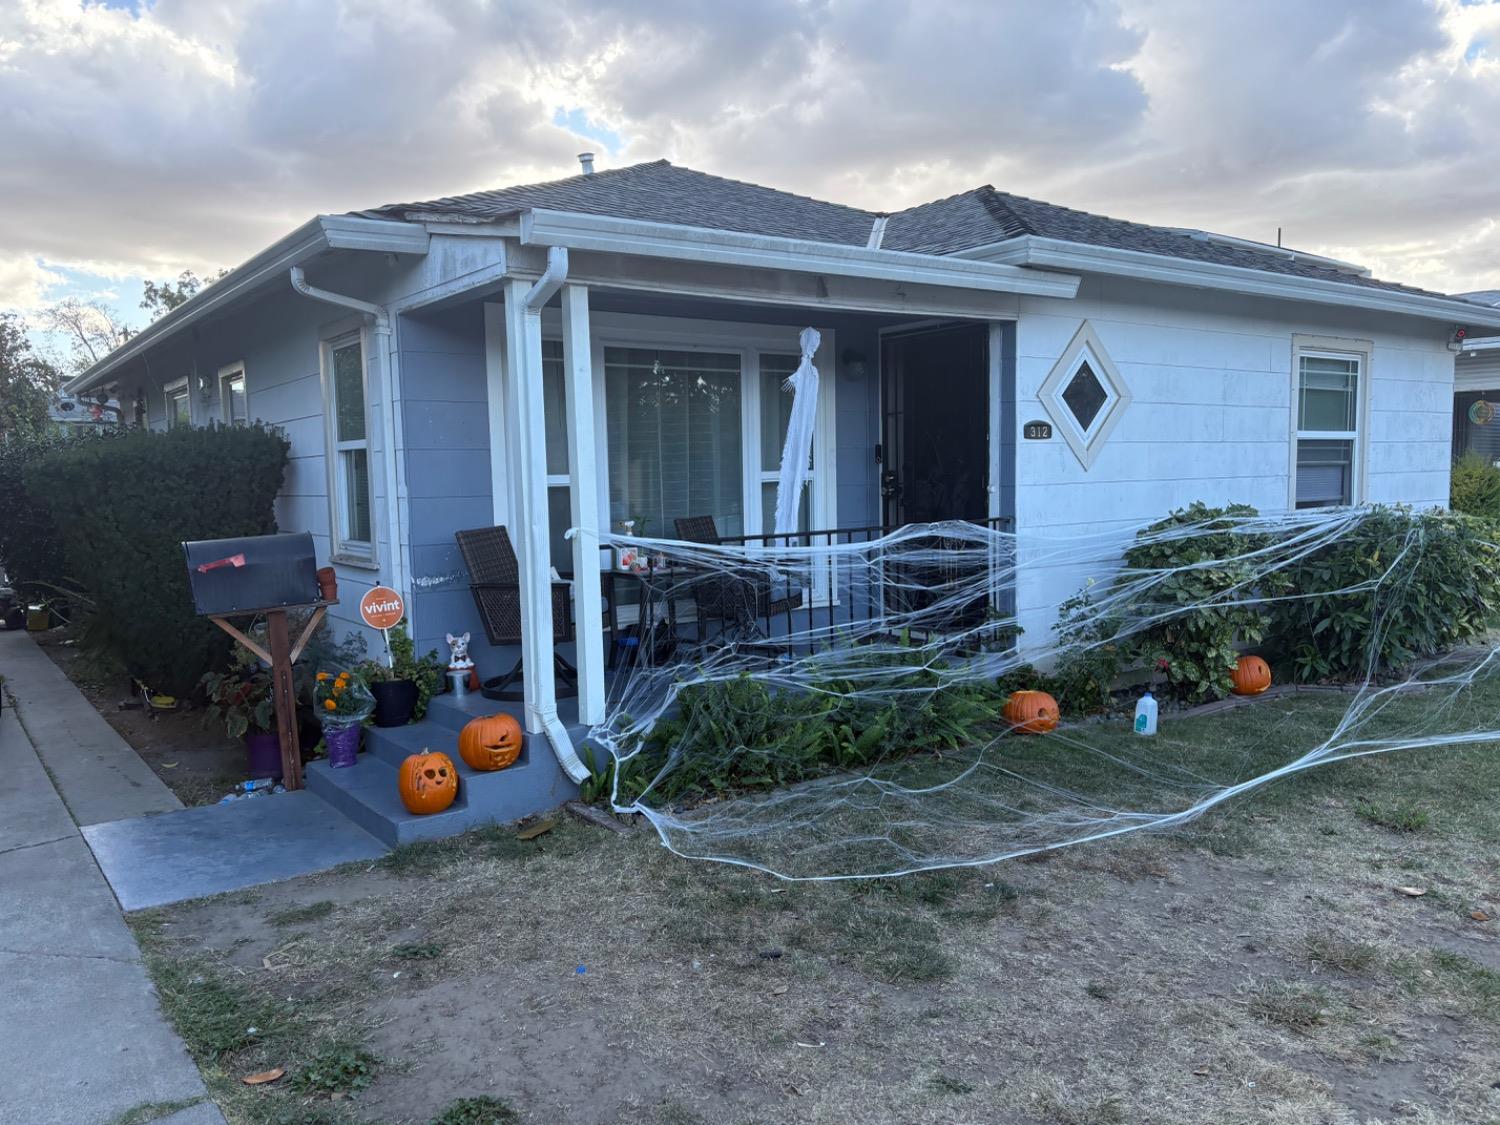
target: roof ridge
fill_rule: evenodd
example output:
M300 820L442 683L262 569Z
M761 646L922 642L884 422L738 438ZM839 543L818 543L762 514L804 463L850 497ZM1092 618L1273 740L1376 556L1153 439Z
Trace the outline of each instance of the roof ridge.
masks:
M614 168L609 168L590 173L581 172L556 179L488 188L439 197L422 202L429 205L491 197L515 191L524 191L587 180L597 180L604 177L615 178L625 174L656 166L672 167L671 162L663 157ZM411 211L411 203L392 203L369 209L358 213L390 211Z
M872 211L849 204L819 198L749 181L707 172L684 165L669 165L677 170L720 182L733 184L817 204L821 206L836 207L867 218L880 217L884 212ZM659 163L670 164L665 159Z

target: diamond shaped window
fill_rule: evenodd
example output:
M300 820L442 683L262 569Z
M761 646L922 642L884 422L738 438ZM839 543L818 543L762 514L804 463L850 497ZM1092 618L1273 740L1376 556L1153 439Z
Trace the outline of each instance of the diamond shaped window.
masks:
M1081 430L1087 433L1109 397L1108 392L1085 360L1061 393L1061 398L1076 419Z
M1055 423L1058 434L1070 448L1085 470L1089 469L1132 399L1131 393L1091 325L1085 321L1059 357L1038 391L1040 404Z

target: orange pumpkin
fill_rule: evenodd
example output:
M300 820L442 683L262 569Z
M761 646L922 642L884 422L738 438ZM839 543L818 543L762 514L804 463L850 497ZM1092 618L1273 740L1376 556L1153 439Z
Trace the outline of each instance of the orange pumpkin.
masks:
M457 797L458 779L455 765L447 755L440 752L427 751L409 756L401 764L398 779L398 791L404 805L412 814L428 814L440 812L448 808Z
M1272 681L1270 668L1260 656L1244 655L1239 657L1236 667L1232 675L1232 691L1238 695L1257 695L1267 690Z
M523 745L523 734L519 722L511 714L502 713L473 719L464 726L459 737L459 752L464 762L473 769L480 771L493 771L506 768L517 760Z
M1027 734L1039 734L1052 731L1057 727L1059 714L1058 705L1054 698L1046 692L1033 690L1013 691L1002 709L1002 715L1016 733Z

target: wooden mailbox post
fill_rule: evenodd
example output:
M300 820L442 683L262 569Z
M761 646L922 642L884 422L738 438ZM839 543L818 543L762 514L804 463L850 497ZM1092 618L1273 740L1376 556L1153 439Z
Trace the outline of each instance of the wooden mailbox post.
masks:
M333 602L320 599L311 535L306 533L183 543L197 611L270 666L274 705L285 789L302 789L303 781L292 667ZM266 617L266 645L262 645L229 619ZM312 610L294 643L290 637L289 611Z

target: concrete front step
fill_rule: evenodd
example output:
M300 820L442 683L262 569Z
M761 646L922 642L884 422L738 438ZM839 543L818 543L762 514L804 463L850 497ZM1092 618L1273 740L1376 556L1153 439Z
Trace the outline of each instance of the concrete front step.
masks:
M355 766L335 769L325 760L311 762L306 769L306 787L367 831L390 846L451 836L482 825L513 822L555 807L577 796L577 786L563 773L544 735L528 735L520 759L505 771L477 772L465 765L457 754L458 716L474 717L450 706L446 715L435 706L423 722L402 727L364 729L364 747ZM401 803L398 790L398 766L407 756L427 750L442 751L453 760L459 776L459 791L453 805L439 814L411 815ZM492 701L482 700L473 714L492 714L496 709ZM570 733L579 741L585 732L576 726Z

